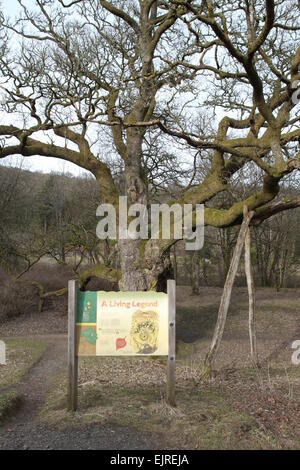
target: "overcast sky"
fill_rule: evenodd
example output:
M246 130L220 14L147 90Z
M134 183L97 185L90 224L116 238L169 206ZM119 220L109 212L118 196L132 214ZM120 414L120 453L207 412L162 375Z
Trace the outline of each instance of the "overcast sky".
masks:
M49 172L53 171L64 172L70 172L77 175L81 174L85 172L84 170L71 163L60 160L54 158L37 156L35 157L26 157L26 159L19 157L14 156L14 157L3 159L5 160L0 160L0 164L6 164L16 166L21 166L32 171L36 171ZM19 11L19 5L17 0L2 0L2 9L5 15L13 18L17 16ZM35 1L31 0L24 0L24 4L27 6L33 5ZM0 122L4 124L5 116L0 114Z
M5 14L8 14L13 15L17 12L18 8L18 4L17 0L2 0L2 4Z

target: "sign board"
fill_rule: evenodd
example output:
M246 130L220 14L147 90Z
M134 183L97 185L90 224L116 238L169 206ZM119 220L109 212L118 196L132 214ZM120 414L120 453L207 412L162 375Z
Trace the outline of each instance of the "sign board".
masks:
M168 295L164 293L148 292L85 292L77 291L76 334L76 354L80 356L91 355L104 356L161 355L168 355Z
M170 405L175 406L175 287L175 280L168 280L168 294L151 291L147 292L102 292L79 291L76 281L69 281L68 288L68 372L69 376L68 389L68 408L73 411L77 409L78 383L78 356L167 356L167 400Z

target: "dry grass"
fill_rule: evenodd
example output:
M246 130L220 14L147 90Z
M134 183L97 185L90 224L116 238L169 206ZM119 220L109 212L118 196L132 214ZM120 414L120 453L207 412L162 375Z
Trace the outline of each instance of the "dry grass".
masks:
M300 339L299 314L300 290L285 289L278 293L271 289L257 289L257 300L258 351L262 367L257 372L251 368L247 324L247 294L244 288L235 289L223 340L216 362L216 374L209 382L199 383L199 375L210 340L217 314L221 289L213 288L204 289L200 296L192 296L188 288L178 288L177 307L177 340L176 393L177 405L175 409L168 406L165 400L166 378L165 360L160 359L122 358L80 358L79 385L79 410L76 414L66 412L66 369L62 370L53 380L40 419L54 426L79 426L83 423L107 423L130 427L157 436L158 448L231 449L255 449L300 448L300 432L297 428L300 416L300 368L291 365L292 339ZM43 312L43 322L36 316L38 324L45 325L51 312Z
M16 391L12 390L8 390L0 393L0 424L8 415L12 414L14 410L18 407L21 401L21 397Z
M0 365L1 370L0 381L0 421L13 412L19 405L22 400L22 398L15 389L18 384L31 367L39 360L46 348L46 344L44 342L25 339L8 339L5 341L7 350L6 365Z
M300 418L300 368L291 365L291 338L297 336L298 320L299 291L286 289L280 295L269 289L258 290L257 301L258 348L262 367L257 371L251 368L247 327L247 297L244 289L235 289L224 338L216 362L216 375L206 383L199 383L199 375L212 333L221 290L212 287L199 296L192 296L188 288L178 288L178 306L177 333L181 339L177 341L176 392L177 408L170 408L165 401L166 376L165 361L160 359L153 360L137 358L85 358L80 360L79 383L79 411L74 414L66 412L66 370L62 371L54 380L41 415L42 420L58 426L79 425L84 422L109 423L132 427L157 435L158 448L231 449L259 449L298 448L300 444L300 432L296 429Z
M47 344L41 341L37 341L32 339L5 339L6 347L6 365L1 366L0 385L0 391L6 389L11 388L18 384L21 379L27 372L40 358L47 347Z
M177 377L176 408L169 407L165 399L165 385L166 370L158 361L137 360L129 358L123 360L112 358L90 358L80 360L79 409L77 413L67 413L66 408L66 371L62 370L53 382L40 416L41 420L60 427L81 425L85 423L112 424L129 427L157 436L157 446L162 449L191 448L201 449L262 448L255 434L257 427L256 421L245 413L234 410L223 396L219 386L207 384L196 387L190 376L191 369L183 364L177 366Z

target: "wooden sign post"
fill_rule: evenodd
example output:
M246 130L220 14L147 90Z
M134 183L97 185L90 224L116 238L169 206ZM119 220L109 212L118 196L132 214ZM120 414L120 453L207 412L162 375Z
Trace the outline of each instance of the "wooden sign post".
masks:
M167 286L167 294L152 291L146 292L83 292L78 289L77 281L71 280L68 284L68 410L76 412L78 401L78 356L167 356L167 403L171 406L175 406L175 340L176 284L174 280L169 280Z
M176 311L176 284L175 280L168 280L167 283L168 303L169 317L169 334L168 338L169 344L168 350L167 371L167 403L171 406L176 407L175 396L175 373L176 341L176 332L175 327L176 321L175 317Z
M0 365L6 365L6 346L4 341L0 340Z
M68 411L76 411L77 407L78 399L78 358L76 348L76 324L77 302L77 297L78 283L74 280L70 280L68 283Z

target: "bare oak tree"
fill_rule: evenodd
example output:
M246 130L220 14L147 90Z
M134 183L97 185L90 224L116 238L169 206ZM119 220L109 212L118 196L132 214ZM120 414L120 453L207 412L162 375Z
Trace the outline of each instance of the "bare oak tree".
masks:
M300 133L297 112L297 86L300 79L299 12L298 2L291 0L241 0L232 4L224 1L162 0L131 0L124 2L101 0L35 0L35 7L27 7L25 1L18 0L22 11L17 21L4 20L2 28L1 85L3 92L1 104L7 123L0 125L2 140L0 158L13 155L54 157L70 161L91 172L99 182L103 202L113 203L118 210L118 196L125 193L129 203L149 204L151 187L160 183L159 176L153 180L153 170L162 175L166 171L180 179L180 171L189 166L189 171L182 180L182 189L176 197L178 203L205 204L205 224L216 227L236 225L242 222L244 204L254 213L251 223L256 225L276 212L300 206L300 196L280 197L280 181L300 167L299 139ZM118 240L121 265L120 288L133 290L160 287L162 278L169 268L168 251L175 240ZM231 192L236 179L244 177L246 171L260 174L257 189L235 200L226 208L214 203L221 192ZM117 184L113 171L112 160L120 162L124 185ZM156 138L167 152L152 154L151 144ZM99 267L98 275L120 278L118 273Z

